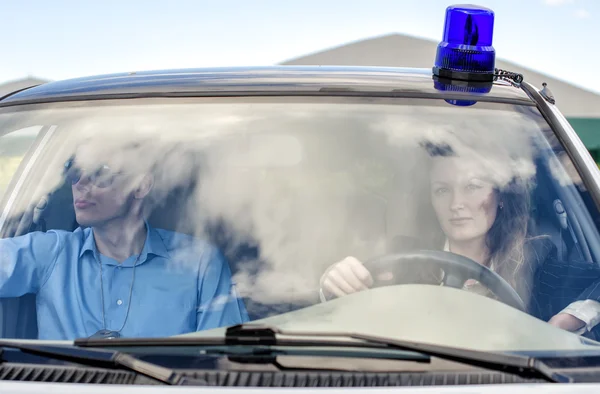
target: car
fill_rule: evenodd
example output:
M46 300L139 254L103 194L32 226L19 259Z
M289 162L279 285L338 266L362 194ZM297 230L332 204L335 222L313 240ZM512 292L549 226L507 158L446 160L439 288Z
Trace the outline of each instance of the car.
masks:
M183 385L186 393L221 387L272 388L289 392L354 386L363 393L382 386L388 391L421 392L423 386L449 394L470 385L478 392L495 392L510 383L510 390L595 392L599 389L600 253L600 171L556 104L549 86L533 87L524 75L496 69L492 40L494 12L481 6L448 6L444 34L433 69L315 66L285 66L129 72L52 82L10 93L0 99L0 342L0 391L8 393L53 390L85 392L150 392L168 385Z

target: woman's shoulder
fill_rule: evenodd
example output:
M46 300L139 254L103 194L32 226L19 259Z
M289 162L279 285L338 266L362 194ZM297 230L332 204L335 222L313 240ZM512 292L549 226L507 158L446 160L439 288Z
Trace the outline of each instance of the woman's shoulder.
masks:
M531 262L542 263L548 260L556 260L557 256L557 249L552 241L549 236L537 236L533 237L526 238L524 245L524 249L525 259Z

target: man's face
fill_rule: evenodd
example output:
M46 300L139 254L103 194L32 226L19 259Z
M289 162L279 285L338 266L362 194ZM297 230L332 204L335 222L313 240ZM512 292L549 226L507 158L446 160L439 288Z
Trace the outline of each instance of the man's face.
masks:
M97 226L118 218L124 217L130 212L134 199L131 178L125 171L113 162L107 161L103 163L93 160L87 160L79 154L68 166L67 177L72 186L74 208L77 222L82 226Z

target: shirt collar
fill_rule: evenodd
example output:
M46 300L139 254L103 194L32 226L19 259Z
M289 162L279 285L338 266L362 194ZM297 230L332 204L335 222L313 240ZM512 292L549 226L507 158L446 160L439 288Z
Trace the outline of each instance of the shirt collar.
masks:
M158 231L149 225L147 221L145 223L147 231L146 238L143 249L140 256L139 262L145 262L149 254L157 255L161 257L168 258L168 253L163 240ZM92 229L88 227L88 231L84 231L85 239L80 252L79 257L81 257L85 252L90 251L95 254L97 251Z
M448 238L447 240L446 238L443 251L448 252L450 251L449 244Z

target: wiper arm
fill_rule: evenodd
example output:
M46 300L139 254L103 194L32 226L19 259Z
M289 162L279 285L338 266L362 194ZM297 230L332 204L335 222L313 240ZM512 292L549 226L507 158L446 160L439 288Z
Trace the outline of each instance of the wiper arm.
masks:
M407 351L411 351L447 360L492 370L509 373L528 378L541 378L553 383L567 383L572 382L572 378L556 372L540 360L532 357L455 348L438 345L392 339L355 333L317 332L297 332L280 330L276 328L247 324L229 327L224 340L227 344L279 345L281 341L276 338L276 334L293 337L346 338L363 341L369 344ZM327 345L336 345L334 341ZM347 342L342 344L347 347Z
M227 328L225 337L186 337L143 339L127 339L123 338L107 340L86 338L74 341L76 345L85 347L106 346L188 346L201 345L300 346L377 347L384 349L393 349L414 352L447 360L492 370L509 373L528 378L540 378L550 382L563 383L570 383L573 379L557 372L540 360L532 357L455 348L439 345L399 340L361 334L344 332L298 332L281 330L274 327L252 324L243 324ZM332 340L324 341L323 338L338 338L338 340ZM277 335L291 338L278 338Z
M83 349L75 347L68 347L44 345L37 345L21 344L17 342L0 341L0 346L2 349L13 348L22 352L53 359L71 362L88 366L106 368L124 368L158 381L168 385L180 385L185 383L185 379L179 374L167 368L146 362L128 354L116 351Z

